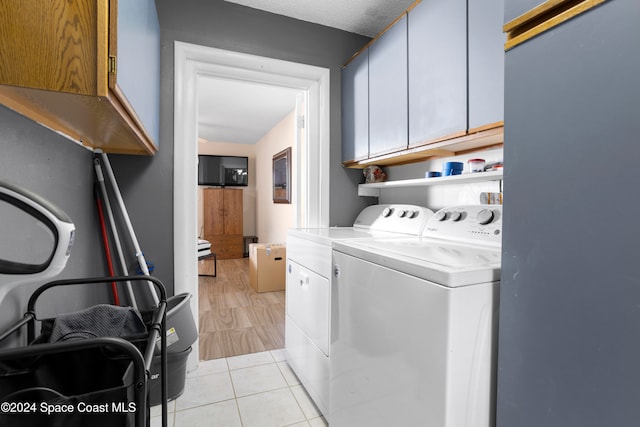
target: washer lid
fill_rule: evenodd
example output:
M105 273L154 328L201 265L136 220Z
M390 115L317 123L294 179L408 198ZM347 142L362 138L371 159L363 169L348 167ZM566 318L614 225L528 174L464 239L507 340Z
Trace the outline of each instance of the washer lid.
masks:
M382 237L409 236L417 236L421 234L428 219L434 214L431 210L420 206L401 204L385 204L381 205L372 205L364 208L355 220L353 227L304 228L289 229L288 234L294 236L314 241L321 244L331 245L333 241L342 240L378 238Z
M287 234L326 245L331 245L333 241L344 240L366 239L379 238L404 237L411 236L408 234L403 234L362 228L348 227L334 227L330 228L311 228L289 229Z
M448 287L458 287L491 282L500 281L501 255L501 249L491 246L469 244L452 242L447 240L421 237L399 239L374 239L335 243L334 250L377 264Z

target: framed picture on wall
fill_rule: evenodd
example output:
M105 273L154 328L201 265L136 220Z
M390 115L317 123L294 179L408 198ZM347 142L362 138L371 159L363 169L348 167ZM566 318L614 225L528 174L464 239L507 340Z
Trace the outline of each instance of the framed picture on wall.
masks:
M273 156L273 203L291 203L291 147L289 147Z

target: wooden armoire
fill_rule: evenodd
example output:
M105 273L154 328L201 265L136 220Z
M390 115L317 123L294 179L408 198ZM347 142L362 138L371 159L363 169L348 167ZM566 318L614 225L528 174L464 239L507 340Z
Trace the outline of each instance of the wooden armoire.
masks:
M204 188L203 195L204 214L203 219L203 238L211 242L211 251L217 254L217 259L228 259L243 258L243 194L242 189L228 188Z

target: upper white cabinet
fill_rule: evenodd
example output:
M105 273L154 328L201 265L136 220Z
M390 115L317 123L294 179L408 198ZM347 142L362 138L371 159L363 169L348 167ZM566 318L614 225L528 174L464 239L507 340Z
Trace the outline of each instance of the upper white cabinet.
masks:
M408 142L408 135L407 124L408 118L407 95L407 18L405 14L401 19L372 44L369 49L369 157L375 156L407 148Z
M159 127L159 86L160 48L158 20L154 0L22 0L0 2L0 53L0 103L87 146L113 153L142 154L153 154L157 151Z
M367 159L369 152L369 52L367 48L342 69L342 150L342 161Z
M504 0L485 0L481 2L475 1L469 1L468 43L469 91L468 95L469 111L469 133L489 127L495 127L501 125L504 119L504 45L506 37L502 30L502 14L504 6Z
M112 75L114 82L131 105L133 113L137 115L149 136L157 145L159 140L159 111L160 101L159 97L160 79L160 31L156 8L154 0L117 0L118 9L117 36L117 65L117 72Z
M502 32L502 10L504 0L493 0L470 2L463 0L430 0L418 3L368 47L369 81L368 109L369 113L369 149L367 158L362 157L364 144L351 135L349 130L343 134L343 163L349 167L364 167L368 164L388 165L414 162L435 156L452 156L458 153L503 144L504 50L505 37ZM354 73L346 70L360 57L358 55L343 71L343 88L364 84L352 81ZM346 109L343 113L343 126L347 129L355 128L352 111ZM342 98L352 97L355 91L345 91ZM356 101L343 99L343 105L355 105ZM363 96L357 102L360 106L364 105Z
M467 12L466 0L430 0L422 2L409 12L408 40L409 100L409 145L414 146L440 139L465 135L467 128Z

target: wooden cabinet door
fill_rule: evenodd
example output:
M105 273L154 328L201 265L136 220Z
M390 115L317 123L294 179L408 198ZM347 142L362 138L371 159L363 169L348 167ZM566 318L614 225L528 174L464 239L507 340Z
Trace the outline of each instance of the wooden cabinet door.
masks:
M432 0L422 2L409 12L408 38L409 64L409 145L414 146L444 138L465 135L467 128L467 13L466 0Z
M369 52L367 48L342 69L342 162L366 159L369 154Z
M408 141L407 74L407 19L406 15L370 46L369 67L369 156L372 157L407 148Z
M154 154L157 150L159 111L159 31L154 0L46 0L0 1L0 103L33 120L63 134L84 145L112 153L135 154ZM130 53L119 60L117 54L118 44L122 53ZM120 5L123 19L119 23L117 11ZM126 82L130 75L136 75L131 84ZM131 30L119 33L119 27ZM156 59L149 59L152 52Z
M0 38L0 84L70 94L106 96L107 92L107 24L108 10L106 1L56 1L27 0L18 2L6 1L0 3L0 27L2 31Z
M204 197L204 213L203 217L204 227L204 236L218 236L224 234L224 189L208 188L203 191Z
M242 190L236 189L224 189L224 235L242 235L243 231L243 215Z

